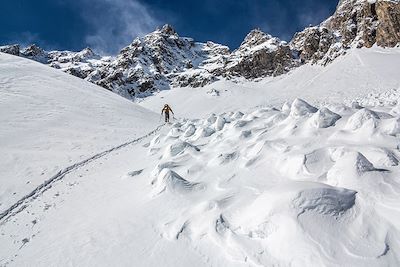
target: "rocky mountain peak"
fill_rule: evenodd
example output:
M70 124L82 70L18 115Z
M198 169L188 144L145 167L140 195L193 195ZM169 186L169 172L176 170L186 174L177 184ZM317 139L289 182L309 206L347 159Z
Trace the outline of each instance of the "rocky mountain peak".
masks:
M97 56L93 51L91 48L87 47L85 48L78 53L83 57L87 58L95 56Z
M30 57L34 57L45 54L44 53L44 50L35 44L32 44L30 45L24 49L23 50L22 52L25 56Z
M196 43L192 38L180 37L176 31L170 25L166 24L160 29L136 39L119 53L114 60L105 67L89 75L88 80L109 89L129 97L133 97L144 96L155 91L167 89L172 85L187 86L199 86L209 82L213 79L212 75L208 73L207 66L218 66L221 54L230 53L227 47L212 43ZM198 70L186 75L189 70Z
M376 44L383 47L392 47L397 45L400 41L400 4L399 0L341 0L338 5L334 14L318 26L305 29L304 31L297 33L291 42L291 47L299 52L300 58L304 61L320 62L327 64L337 57L345 53L347 49L354 47L371 47Z
M161 29L158 31L162 34L167 35L177 35L177 34L174 28L169 24L164 24L166 25L163 25Z
M12 44L14 45L10 45L0 46L0 52L6 53L9 54L19 56L20 54L20 46L17 44Z
M246 37L237 50L234 51L229 58L226 68L229 76L240 76L249 79L254 79L267 76L273 76L280 75L287 72L292 68L297 65L296 60L293 58L291 50L287 43L282 41L278 38L272 36L258 29L253 29Z
M24 57L37 61L41 62L42 63L46 63L47 61L47 53L41 48L35 44L32 44L28 46L20 52Z
M268 51L274 51L278 49L279 49L279 47L287 45L287 43L280 40L279 38L271 36L271 35L264 32L259 29L254 29L246 36L244 40L239 47L235 52L236 53L252 53L255 51L259 51L263 50Z
M256 46L267 41L271 40L273 37L257 28L250 31L249 35L248 33L241 45L242 46L246 45L251 47Z

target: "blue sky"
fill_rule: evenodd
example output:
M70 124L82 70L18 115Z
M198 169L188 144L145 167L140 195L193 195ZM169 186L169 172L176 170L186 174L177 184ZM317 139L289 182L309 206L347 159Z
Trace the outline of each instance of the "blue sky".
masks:
M100 52L108 54L115 54L123 47L130 43L135 37L140 36L152 31L158 26L168 23L172 25L181 36L193 37L196 41L206 41L210 40L227 45L232 49L237 48L247 33L254 28L259 28L285 40L290 40L295 32L301 30L306 26L317 24L334 12L338 0L197 0L193 1L185 0L36 0L2 0L1 6L2 12L0 19L0 44L17 43L24 44L35 43L47 49L68 50L79 50L89 46Z

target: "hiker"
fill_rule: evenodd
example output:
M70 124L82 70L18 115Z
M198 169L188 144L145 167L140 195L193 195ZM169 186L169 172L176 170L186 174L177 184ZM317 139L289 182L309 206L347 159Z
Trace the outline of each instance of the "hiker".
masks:
M165 121L166 123L169 122L169 112L172 112L173 115L174 113L168 104L165 104L164 107L161 112L161 114L162 116L164 112L165 116Z

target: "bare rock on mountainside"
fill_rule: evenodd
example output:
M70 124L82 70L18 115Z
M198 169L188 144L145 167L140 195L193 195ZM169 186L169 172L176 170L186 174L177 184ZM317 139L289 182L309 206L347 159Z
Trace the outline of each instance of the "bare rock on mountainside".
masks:
M21 51L21 55L24 57L37 61L43 63L47 63L48 57L47 53L41 48L34 44L32 44Z
M171 84L178 86L190 86L195 87L202 86L216 79L204 65L219 65L224 55L229 53L229 49L225 46L220 45L209 42L205 44L195 42L192 38L180 37L170 25L164 25L163 27L143 37L137 38L128 46L122 49L115 59L107 65L101 68L95 73L89 75L88 80L109 89L131 97L145 95L152 92L169 88Z
M17 44L13 44L15 45L10 45L0 46L0 52L1 52L13 55L19 56L20 54L20 46Z
M400 41L400 1L378 1L376 8L376 12L378 19L379 23L377 28L377 32L376 41L379 46L385 46L392 47L397 45Z
M222 77L232 79L243 77L249 79L282 74L287 72L296 65L296 61L293 57L290 47L286 43L259 30L253 30L248 34L239 48L231 53L228 47L211 42L202 43L196 42L191 38L180 37L170 25L164 25L163 27L142 37L136 39L129 45L121 50L119 54L114 58L101 57L88 48L79 52L61 51L55 51L47 52L35 45L31 45L23 50L21 55L28 58L44 63L80 78L85 79L128 98L145 96L157 91L167 89L171 86L182 87L201 87L216 81Z
M181 61L176 63L182 64L175 66L175 58L183 48L190 49L192 45L191 40L179 38L175 31L169 25L165 25L164 27L142 38L137 38L128 46L122 49L113 62L103 68L99 69L99 74L89 77L89 80L105 87L111 90L118 90L118 88L123 88L130 95L134 96L138 93L148 91L153 91L158 87L166 88L168 85L165 75L187 65Z
M46 51L34 44L33 44L21 49L18 44L12 45L0 46L0 52L7 53L12 55L21 56L50 66L83 79L87 78L88 75L107 63L112 59L109 57L102 57L94 53L90 48L86 48L79 52L63 51Z
M362 47L371 47L375 44L385 47L392 47L397 45L400 41L400 6L399 1L379 0L341 0L338 5L336 12L329 18L320 24L319 26L306 28L305 30L296 34L290 44L293 49L298 51L299 56L303 62L320 62L324 64L329 63L338 56L344 54L347 49L353 47L361 48Z
M298 51L301 62L306 62L311 61L315 62L323 58L327 53L330 49L335 40L335 36L331 31L324 27L309 27L303 31L296 34L290 44L294 50Z
M293 59L291 50L287 43L276 38L257 29L255 29L248 34L238 49L232 53L228 59L227 65L223 72L233 76L241 76L250 79L274 75L275 76L288 72L295 65L295 60Z

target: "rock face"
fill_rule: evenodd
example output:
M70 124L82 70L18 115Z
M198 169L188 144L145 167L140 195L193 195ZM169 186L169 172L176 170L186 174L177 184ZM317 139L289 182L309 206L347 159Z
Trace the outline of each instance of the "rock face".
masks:
M289 71L293 67L297 65L293 58L291 50L288 44L257 29L250 32L237 50L233 52L227 60L227 65L220 71L230 76L239 76L244 77L247 79L251 79L273 75L275 76L283 74Z
M46 52L34 44L21 50L18 45L0 46L0 52L21 56L44 63L80 78L85 79L128 98L145 97L157 91L177 87L200 87L221 79L239 80L244 78L249 80L284 74L298 66L309 62L325 65L346 52L350 48L370 47L374 45L389 47L397 46L400 41L400 0L341 0L334 14L318 26L310 27L296 34L289 44L257 29L250 32L238 48L231 52L227 46L209 42L203 43L195 42L192 38L180 37L170 25L166 25L143 37L138 38L124 48L114 57L102 57L94 53L89 47L79 52L61 51Z
M17 44L13 45L10 45L0 46L0 52L1 52L13 55L19 56L20 54L20 46Z
M170 25L164 25L163 27L141 38L137 38L120 52L114 60L92 72L87 76L87 80L127 97L143 97L159 90L168 89L172 86L186 87L184 86L200 87L222 78L234 79L240 77L251 79L273 75L279 75L288 71L296 65L291 53L290 47L284 42L258 30L251 31L239 48L231 53L228 47L211 42L199 43L190 38L180 37Z
M87 78L88 75L97 69L111 61L111 57L102 57L94 53L90 48L86 48L79 52L63 51L46 51L34 44L33 44L20 50L20 45L12 45L0 46L0 52L8 53L13 55L20 56L43 63L55 68L83 79Z
M126 96L141 96L159 90L168 89L171 84L182 86L201 86L215 79L204 65L211 64L217 64L220 58L221 58L230 51L227 47L215 44L210 42L205 44L201 43L196 43L192 38L180 37L170 25L164 25L163 27L141 38L137 38L128 46L122 49L121 51L113 61L97 70L89 75L88 80L111 90L115 91Z
M376 43L380 46L385 46L392 47L397 45L400 41L400 1L378 1L376 8L376 12L378 19L379 23L377 28Z
M329 50L332 54L333 49L333 45L335 38L334 34L331 31L324 27L320 26L321 27L310 27L301 32L297 33L294 37L290 44L293 50L297 51L296 53L300 59L302 63L309 62L309 61L316 62L322 59L328 55Z
M318 26L308 28L301 32L297 33L290 43L291 48L295 50L303 62L309 62L327 64L340 55L344 54L346 50L352 47L362 48L363 47L371 47L375 44L385 47L392 47L397 45L400 41L400 6L399 1L379 0L341 0L338 5L336 12L329 18Z
M34 44L32 44L21 51L21 55L25 57L33 60L38 61L42 63L47 63L48 58L48 54L43 49L39 47Z

